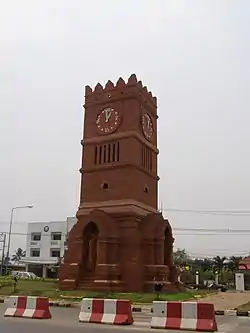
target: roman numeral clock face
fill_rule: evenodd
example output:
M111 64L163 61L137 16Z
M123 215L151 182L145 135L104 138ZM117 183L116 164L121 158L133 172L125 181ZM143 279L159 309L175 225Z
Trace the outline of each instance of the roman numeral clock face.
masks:
M154 132L153 123L151 117L148 113L144 113L142 116L142 130L145 137L148 141L151 141L153 137Z
M121 119L119 112L114 109L114 108L109 107L104 109L98 114L96 121L96 125L99 133L104 134L110 134L114 132L118 127L120 123L120 117Z

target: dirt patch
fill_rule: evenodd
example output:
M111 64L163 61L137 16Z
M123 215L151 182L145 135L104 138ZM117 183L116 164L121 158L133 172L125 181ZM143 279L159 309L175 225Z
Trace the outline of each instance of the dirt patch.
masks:
M238 292L220 292L220 293L202 298L196 301L201 302L206 302L213 303L215 307L215 310L227 310L239 308L241 306L248 303L248 301L250 305L250 292L246 292L242 293Z
M238 306L236 310L241 311L250 311L250 301L246 303L241 305L239 307Z

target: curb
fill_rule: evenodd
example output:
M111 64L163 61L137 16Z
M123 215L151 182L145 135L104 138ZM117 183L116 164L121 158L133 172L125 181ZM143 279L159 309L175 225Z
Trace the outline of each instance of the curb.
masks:
M215 315L222 316L233 316L246 317L250 317L250 311L231 310L216 310L215 313Z
M49 301L49 306L52 307L61 307L74 308L82 306L80 302L69 302L53 301ZM144 310L147 310L148 313L151 310L152 313L152 309L145 309L141 307L132 307L132 312L144 312ZM5 300L0 298L0 303L5 303Z
M142 312L143 309L139 307L132 307L132 312Z
M73 303L67 302L69 303L60 302L56 302L50 301L49 304L50 307L69 307L67 308L72 307L70 308L80 307L80 303ZM139 307L132 307L132 312L138 313L145 312L152 312L152 309L146 309ZM1 303L1 299L0 301Z
M231 316L246 317L250 317L250 311L234 310L215 310L215 315L220 316ZM64 302L50 301L49 304L50 307L56 307L73 308L80 307L80 302L78 303L68 302ZM136 307L132 307L132 312L137 313L153 313L152 308L148 308L138 307L134 306ZM0 298L0 303L5 303L5 300L2 298Z
M71 307L75 307L77 306L73 303L69 303L57 302L49 302L49 306L52 307L67 307L67 308Z
M250 311L232 310L215 310L215 315L220 316L233 316L246 317L250 317ZM145 309L138 307L133 307L132 310L132 312L143 312L152 313L153 311L153 309Z

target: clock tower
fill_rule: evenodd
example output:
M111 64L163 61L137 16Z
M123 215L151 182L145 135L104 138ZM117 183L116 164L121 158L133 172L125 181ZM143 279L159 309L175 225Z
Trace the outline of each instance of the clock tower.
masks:
M76 288L83 288L91 290L145 291L151 288L153 283L158 279L170 286L169 282L176 282L175 270L172 259L173 238L170 223L158 212L157 201L158 203L157 146L157 100L147 88L132 74L126 83L121 77L115 85L109 80L104 87L99 82L93 90L87 85L85 89L85 99L84 134L82 143L82 155L80 203L77 213L78 221L69 234L68 243L68 249L65 254L64 262L60 270L60 286L65 289Z
M141 81L138 82L136 76L132 75L129 79L127 85L121 77L115 86L109 81L104 88L98 83L94 90L87 86L85 92L85 106L84 137L82 141L83 149L81 192L80 208L101 208L107 211L128 208L146 213L157 211L157 185L158 181L157 170L157 107L156 98L143 86Z

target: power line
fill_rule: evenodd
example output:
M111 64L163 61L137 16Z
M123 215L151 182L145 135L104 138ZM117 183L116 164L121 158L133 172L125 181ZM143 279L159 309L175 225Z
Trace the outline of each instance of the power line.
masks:
M184 233L178 232L173 234L180 236L250 236L250 230L246 231L248 232L236 232L238 233L232 232L222 232L216 233L206 232ZM24 236L30 236L35 233L40 233L36 231L37 232L28 233L14 232L10 233L13 235ZM51 237L51 234L45 234L41 235L43 236ZM61 234L62 236L66 236L68 234L62 233ZM9 234L9 232L3 232L1 233ZM185 229L188 231L193 230L191 229Z
M245 236L250 234L250 229L242 229L220 228L177 228L173 227L172 229L176 235L185 236L219 236L223 235L232 236ZM206 214L218 215L237 216L250 216L250 210L207 210L187 209L183 209L167 208L162 210L164 211L182 213ZM22 224L22 226L25 224L31 224L31 223L35 224L40 223L40 224L61 223L67 222L63 221L55 221L50 222L50 221L46 222L42 221L42 222L35 221L23 222L18 221L13 224ZM24 233L12 232L13 235L27 236L32 234ZM0 224L9 224L9 222L2 221ZM43 236L51 236L45 234ZM6 231L5 234L9 234Z
M230 216L241 217L243 217L250 216L250 210L208 210L188 209L183 209L169 208L166 208L161 210L166 212L181 213L187 213L205 215ZM32 223L61 223L66 221L27 221L15 221L14 224L23 224L21 225ZM0 224L5 224L9 225L10 221L0 221Z
M250 210L206 210L188 209L181 209L167 208L162 210L168 212L187 213L199 214L212 215L231 216L250 216Z
M240 235L236 233L224 233L226 234L218 233L212 233L214 234L208 233L177 233L176 236L225 236L229 235L232 236L236 236ZM208 253L210 254L205 254L188 251L188 254L192 256L193 257L204 257L208 258L209 257L213 257L219 254L221 256L229 256L224 253L221 253L222 249L219 250L214 252L214 254ZM241 250L238 250L234 251L235 256L242 256L246 255L250 252L249 251ZM13 232L12 231L12 235L17 236L31 236L32 234L33 233ZM250 236L250 230L246 230L249 232L240 234L242 236ZM46 234L46 233L41 236L43 237L51 237L51 234ZM69 235L65 233L61 233L62 236L67 236ZM8 232L2 232L2 234L8 234ZM202 230L204 229L200 229L198 230Z
M227 233L250 233L250 229L241 229L223 228L204 228L172 228L173 230L180 231L186 231L203 232L210 232Z
M226 216L234 216L241 217L250 216L250 210L208 210L188 209L187 209L167 208L163 208L165 209L161 209L161 211L181 213L186 213L211 215ZM66 221L27 221L15 221L15 224L19 224L36 223L61 223ZM0 224L8 224L9 226L10 221L0 221Z
M241 233L250 233L250 229L241 229L223 228L186 228L176 227L172 227L172 230L179 232L179 231L190 232L194 232L205 233L203 232L212 233L220 233L224 234ZM30 223L38 224L40 223L45 225L47 223L45 222L27 222ZM23 224L22 222L16 223L15 221L15 224ZM55 222L48 222L48 224L53 223L57 223Z
M191 232L200 234L204 233L209 234L215 233L224 234L245 234L250 233L250 229L241 229L223 228L186 228L176 227L172 227L172 230L178 232ZM47 223L42 222L38 222L36 223L41 223L45 225ZM27 235L29 234L27 233L21 233ZM7 232L2 232L5 233L9 233ZM55 222L51 222L49 223L53 223Z

